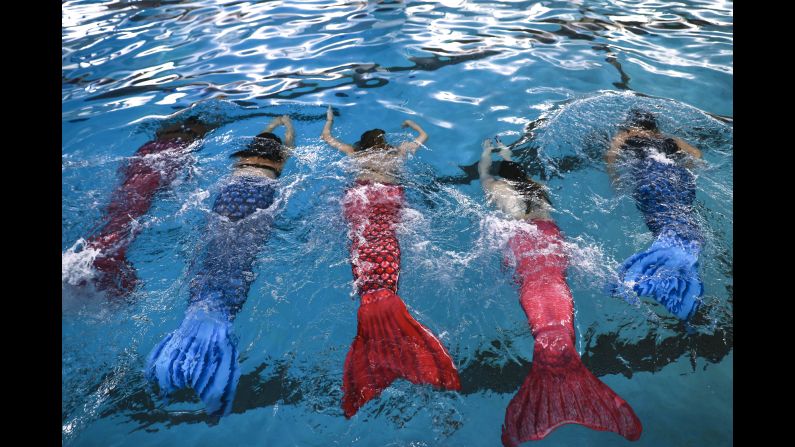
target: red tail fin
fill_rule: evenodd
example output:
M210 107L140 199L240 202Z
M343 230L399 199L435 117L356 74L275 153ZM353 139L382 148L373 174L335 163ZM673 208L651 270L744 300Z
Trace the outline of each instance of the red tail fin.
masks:
M537 338L535 345L532 368L519 391L508 406L503 427L502 440L505 446L514 447L525 441L542 439L559 426L570 423L581 424L595 430L615 432L632 441L640 437L642 426L629 404L593 375L582 363L575 349L571 346L565 346L561 352L544 348Z
M358 314L358 332L345 361L343 383L343 407L346 417L350 418L368 401L374 398L396 378L402 377L416 384L427 384L446 389L459 390L461 386L458 374L450 356L436 337L410 315L400 297L386 288L363 295Z

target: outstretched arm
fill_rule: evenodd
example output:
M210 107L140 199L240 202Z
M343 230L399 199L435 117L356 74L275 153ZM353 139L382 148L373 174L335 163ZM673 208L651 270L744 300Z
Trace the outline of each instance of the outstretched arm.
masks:
M271 132L277 127L281 125L285 125L285 146L290 148L294 148L294 141L295 135L293 126L291 120L288 115L283 115L273 119L266 127L262 132Z
M606 164L607 171L612 183L617 183L617 174L615 168L615 163L622 146L629 135L626 131L622 131L614 137L604 157Z
M499 153L502 158L506 161L512 161L512 154L510 150L506 147L498 137L495 137L495 141L497 142L497 148L499 149Z
M402 128L409 127L418 132L419 134L413 141L401 143L399 147L402 151L411 151L412 153L418 149L428 138L427 133L417 124L411 120L405 120L402 124Z
M489 172L490 167L492 163L491 155L493 147L490 139L484 140L482 145L483 149L480 160L478 164L478 170L481 183L484 190L489 193L495 181Z
M355 154L355 148L348 144L342 142L338 140L331 135L331 128L333 124L333 112L330 104L327 110L327 119L321 134L321 138L327 143L333 147L349 155Z
M696 158L700 159L702 155L701 151L679 138L675 137L673 139L675 140L680 150L682 150Z
M282 119L282 123L285 127L285 145L291 149L295 147L295 133L293 125L291 120L288 115L284 115L280 118Z

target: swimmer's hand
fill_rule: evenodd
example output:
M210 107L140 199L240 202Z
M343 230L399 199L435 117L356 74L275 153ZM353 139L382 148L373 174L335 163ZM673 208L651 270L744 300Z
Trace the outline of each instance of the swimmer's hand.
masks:
M327 110L327 114L326 115L327 121L333 121L333 111L331 105L329 105Z
M495 137L495 141L497 142L497 146L499 149L498 153L504 160L508 161L512 161L512 154L511 150L506 147L499 139L499 137Z
M488 153L489 154L493 151L493 147L491 139L485 139L482 144L483 151L482 154L484 155Z
M410 120L406 119L408 120L404 120L401 126L403 128L409 127L415 130L419 130L418 127L419 127L414 121Z

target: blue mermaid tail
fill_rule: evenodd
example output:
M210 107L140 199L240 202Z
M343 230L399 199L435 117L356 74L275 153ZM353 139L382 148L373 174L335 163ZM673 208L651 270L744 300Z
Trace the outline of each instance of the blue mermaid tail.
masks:
M165 398L173 392L186 387L192 388L205 404L207 413L211 415L225 415L230 412L240 374L237 362L237 354L236 343L231 332L231 321L221 316L213 316L200 311L188 314L178 329L164 338L149 355L146 365L146 379L159 385L161 397Z
M637 206L642 213L647 226L657 238L649 248L628 258L619 269L619 284L611 286L613 294L621 296L630 301L636 301L639 295L653 298L664 306L668 311L682 320L687 320L695 313L701 303L699 297L703 294L704 288L698 272L698 259L703 243L693 204L696 194L695 175L675 161L682 156L675 154L670 158L657 151L655 155L653 149L665 142L649 139L641 139L635 143L640 146L648 145L630 165L630 174L634 184L632 194Z
M626 288L632 290L640 296L652 297L674 315L683 320L689 319L696 311L701 303L700 297L704 290L703 283L698 272L698 259L701 248L701 242L693 240L689 241L670 231L660 234L648 250L635 254L626 260L619 269L619 276Z
M181 388L193 388L204 403L208 414L224 416L230 412L240 374L238 369L236 341L231 332L232 322L245 303L250 286L254 279L253 264L268 237L272 220L271 213L256 211L268 209L273 204L276 182L267 178L238 177L221 190L213 206L214 216L206 232L208 240L195 265L199 267L190 282L190 303L184 319L179 328L167 336L151 353L146 363L146 379L159 385L162 398Z

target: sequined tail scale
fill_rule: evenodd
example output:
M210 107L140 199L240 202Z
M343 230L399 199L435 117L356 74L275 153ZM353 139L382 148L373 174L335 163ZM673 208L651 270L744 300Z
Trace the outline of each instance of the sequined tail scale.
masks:
M351 417L368 401L375 398L394 380L401 377L417 384L429 384L438 388L460 390L460 379L451 358L437 338L411 316L402 300L397 294L400 266L400 248L395 232L404 200L403 188L395 185L360 183L348 191L345 200L345 214L350 226L352 269L360 299L357 334L345 360L343 383L343 407L346 417Z
M629 257L620 267L619 274L622 284L613 287L613 293L632 302L636 300L635 295L652 297L674 315L682 320L687 320L693 316L700 306L704 287L699 272L699 258L703 243L693 204L696 196L695 176L684 167L648 158L637 162L633 167L634 190L633 195L648 227L657 238L650 247Z
M629 404L592 374L582 362L576 349L573 315L573 299L565 277L567 262L560 231L554 222L534 219L537 231L521 230L508 241L516 262L516 277L521 287L520 303L527 316L535 341L531 370L520 389L511 401L506 411L502 437L503 445L513 447L525 441L542 439L559 426L571 423L580 424L596 430L615 432L630 440L639 439L642 429L641 424Z
M253 264L269 236L273 213L266 211L274 202L276 182L269 179L239 178L232 181L221 190L213 205L214 214L206 232L208 242L194 263L197 268L190 283L190 302L184 319L179 328L165 337L151 352L147 360L146 375L148 380L158 385L161 395L165 398L179 389L192 388L205 404L207 414L220 416L230 413L240 376L237 358L237 342L232 330L232 322L245 303L251 285L255 278Z

